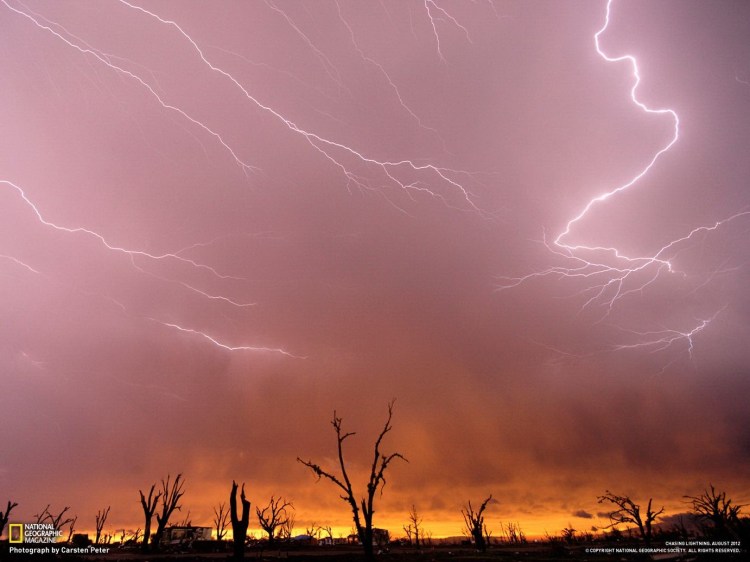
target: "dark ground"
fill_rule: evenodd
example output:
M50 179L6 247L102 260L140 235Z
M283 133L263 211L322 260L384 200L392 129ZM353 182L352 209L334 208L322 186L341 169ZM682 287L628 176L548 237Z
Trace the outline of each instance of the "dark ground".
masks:
M643 544L629 545L596 544L584 545L551 545L547 543L519 546L495 546L483 554L466 547L441 546L419 550L397 547L378 554L376 558L377 562L515 562L585 561L589 562L666 561L680 562L697 561L711 561L730 562L750 560L746 547L739 553L712 553L709 548L702 548L703 552L687 552L689 546L683 547L686 552L678 553L673 552L637 553L637 548L643 548ZM62 560L66 562L133 562L155 562L173 560L184 562L212 562L232 560L228 553L173 553L145 554L112 548L107 555L91 555L81 556L72 554L50 555L38 555L8 554L7 543L0 548L0 560ZM365 559L357 547L313 547L289 549L248 549L245 558L248 562L263 560L274 562L278 560L288 560L292 562L361 562ZM669 545L657 544L653 548L668 550ZM611 549L604 552L592 552L592 549Z

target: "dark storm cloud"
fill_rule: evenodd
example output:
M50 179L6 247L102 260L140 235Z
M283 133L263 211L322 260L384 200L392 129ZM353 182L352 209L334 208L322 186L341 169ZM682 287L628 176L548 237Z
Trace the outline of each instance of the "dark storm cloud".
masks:
M574 517L586 519L592 519L594 516L590 513L584 510L579 510L572 513L573 518Z
M346 505L294 460L299 456L335 466L331 417L334 408L357 437L346 442L354 474L363 475L389 401L396 397L394 428L383 445L411 460L393 468L380 513L397 521L414 503L443 535L459 533L461 506L494 495L493 514L539 533L596 511L596 498L607 489L681 511L680 499L719 479L744 502L750 489L743 467L750 453L746 400L749 328L747 216L696 234L669 253L671 271L650 279L652 269L628 279L621 299L610 303L615 282L596 300L591 279L544 276L498 291L506 279L572 264L545 248L590 199L633 178L671 137L673 120L641 111L629 97L633 77L627 63L607 63L594 51L593 34L603 26L605 3L438 3L459 22L437 21L437 36L420 2L290 3L207 6L201 3L147 2L142 7L181 26L212 63L233 76L254 101L224 75L211 69L177 28L122 3L16 2L0 3L2 89L0 93L0 300L1 436L8 452L0 462L0 482L27 518L48 503L72 506L82 518L111 502L113 525L138 526L137 491L169 473L185 473L194 521L207 522L232 479L248 481L254 502L279 493L294 498L299 515L348 526ZM680 117L680 139L636 186L602 203L571 235L571 243L611 246L639 256L747 208L750 86L735 78L747 75L747 6L692 2L616 2L601 47L611 55L637 55L642 77L639 95L653 108L673 108ZM611 252L591 252L590 259L612 260ZM76 50L50 31L92 52Z

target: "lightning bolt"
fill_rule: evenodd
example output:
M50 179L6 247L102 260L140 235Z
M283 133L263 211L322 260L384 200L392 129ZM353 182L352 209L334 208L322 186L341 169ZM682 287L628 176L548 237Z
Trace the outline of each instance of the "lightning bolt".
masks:
M708 318L701 320L693 329L686 331L667 329L655 331L637 332L639 331L627 330L642 340L632 344L622 344L614 346L614 350L639 349L649 349L653 352L661 351L666 349L678 342L683 341L687 342L687 352L692 359L694 344L693 337L705 329L726 307L724 307Z
M421 175L427 175L432 182L436 182L447 189L454 190L470 210L482 213L481 209L475 204L469 190L450 175L465 174L469 173L429 164L418 164L409 159L395 160L380 160L369 157L352 147L324 137L301 127L271 107L263 103L251 94L231 73L211 63L196 41L176 22L162 17L153 12L125 0L117 0L122 4L175 29L190 45L203 63L213 72L222 76L231 82L252 105L272 116L292 133L301 137L328 162L340 171L347 181L347 188L354 186L363 190L372 190L371 185L365 177L350 168L342 159L341 155L347 156L368 170L376 169L389 184L407 192L417 192L429 195L449 204L447 195L433 190ZM406 178L417 174L417 179Z
M13 256L2 254L0 258L11 261L16 264L35 274L40 274L40 272L24 262Z
M237 308L253 307L255 303L241 303L224 296L211 294L195 287L183 281L174 281L147 271L137 265L135 261L135 257L144 257L154 260L165 260L169 259L188 264L195 268L209 271L215 276L221 279L236 279L238 278L220 274L211 267L181 256L176 253L153 254L138 250L134 250L114 245L106 240L101 234L83 227L70 228L56 224L44 218L37 206L30 200L22 188L14 183L7 180L0 180L0 184L10 188L16 192L24 202L34 213L39 223L54 230L71 234L83 234L93 238L100 243L108 250L128 256L133 267L142 273L164 281L177 283L185 288L210 300L216 300L225 302ZM247 345L239 346L233 346L225 344L205 333L161 321L154 318L147 319L186 333L191 333L200 335L215 345L229 351L253 351L278 353L289 357L301 358L279 348L260 347ZM12 256L0 255L0 258L8 259L34 273L40 273L35 269ZM127 314L126 306L110 298L114 302Z
M240 159L234 149L227 144L220 134L201 121L193 117L182 109L165 101L159 93L148 83L138 75L114 63L102 52L73 42L51 27L42 23L39 19L28 13L11 6L6 0L0 0L9 10L31 21L36 27L50 33L70 47L83 54L90 55L114 71L134 81L147 90L150 95L155 98L161 107L167 110L175 112L193 124L202 129L216 139L230 154L236 163L242 168L243 172L254 171L259 171L258 169ZM62 29L62 25L57 27Z
M355 49L358 53L363 61L377 68L389 85L394 93L401 107L414 119L418 126L437 135L443 143L445 149L445 143L436 129L424 125L419 117L405 102L398 88L388 73L382 65L370 57L366 55L357 42L355 36L354 31L344 17L341 8L340 3L337 1L335 2L339 19L349 32L350 39Z
M82 227L68 227L59 225L45 219L38 207L29 198L23 189L9 180L0 179L0 184L15 190L25 204L32 210L39 223L52 229L70 234L84 234L97 240L108 250L126 255L131 258L142 257L157 261L168 260L173 260L187 264L197 269L206 270L219 279L238 279L240 278L222 274L212 267L181 256L175 253L154 254L139 250L130 249L112 244L102 235L92 230Z
M222 342L207 333L197 330L183 327L173 323L165 322L152 318L147 319L162 325L184 333L187 333L199 336L207 340L217 347L229 351L241 351L268 352L278 354L297 359L305 359L305 357L296 356L283 349L279 348L264 347L243 345L239 346L233 346Z
M467 28L459 23L453 16L440 6L433 0L424 0L424 4L425 12L430 23L435 41L437 53L439 58L442 62L446 62L441 49L440 35L437 26L437 21L444 18L439 16L442 15L451 22L464 33L468 42L473 43ZM440 15L433 15L432 9ZM494 10L494 4L492 6Z
M670 241L650 255L640 256L628 256L615 247L594 245L570 241L576 226L593 213L597 206L609 201L636 185L680 139L680 120L678 114L671 108L651 108L638 97L638 88L642 80L637 59L631 55L611 56L603 50L600 40L610 25L613 0L607 0L603 26L593 35L595 51L606 63L625 63L630 66L633 83L629 93L632 103L646 114L667 117L672 121L672 134L666 143L652 155L648 163L627 181L592 198L566 223L564 229L549 243L545 237L544 244L551 253L561 258L567 265L554 266L519 277L500 277L499 290L509 289L538 278L550 277L583 280L589 285L578 294L586 297L581 310L596 304L604 307L603 319L610 313L617 302L630 294L642 292L652 284L664 273L675 273L674 260L681 246L700 234L716 230L730 222L750 215L750 211L743 211L709 225L696 227L683 236ZM630 332L642 338L641 342L632 344L615 346L615 350L646 348L656 351L663 351L679 341L687 341L688 353L691 358L694 346L693 337L705 329L719 312L705 320L701 320L691 330L665 330L653 332Z

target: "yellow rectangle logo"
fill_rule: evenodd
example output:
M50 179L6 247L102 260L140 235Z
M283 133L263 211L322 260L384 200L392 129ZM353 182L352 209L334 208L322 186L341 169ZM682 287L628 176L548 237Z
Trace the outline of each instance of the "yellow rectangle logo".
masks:
M9 543L23 543L23 524L9 524Z

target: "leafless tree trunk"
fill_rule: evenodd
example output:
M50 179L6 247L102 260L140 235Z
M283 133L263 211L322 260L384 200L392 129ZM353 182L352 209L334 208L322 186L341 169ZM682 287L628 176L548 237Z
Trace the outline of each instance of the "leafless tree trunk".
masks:
M286 521L281 525L279 533L282 539L289 541L293 536L295 525L296 518L294 513L289 513Z
M260 527L268 534L268 542L269 546L274 546L276 538L276 530L286 525L289 519L287 508L293 509L292 503L284 502L282 498L276 499L273 495L268 505L262 509L256 506L256 512L259 522Z
M242 515L238 518L236 494L238 485L233 480L232 489L230 495L230 501L231 521L233 532L233 558L240 559L244 558L245 544L249 522L250 502L246 500L243 482L240 496L242 507Z
M161 495L161 491L154 496L155 484L151 486L147 499L143 492L139 490L141 504L144 512L145 522L143 533L142 550L147 553L149 547L149 542L151 534L151 524L153 515L156 509L157 503Z
M98 511L95 518L96 522L96 529L95 544L99 544L101 535L107 518L110 511L110 505L106 509Z
M485 539L485 535L486 527L484 523L484 512L488 504L492 498L492 494L484 500L479 509L475 511L469 501L466 507L461 510L464 521L466 534L473 539L477 550L484 553L487 545Z
M412 505L409 515L409 519L410 523L403 528L407 533L410 544L412 544L418 549L420 548L423 540L421 537L422 531L421 525L422 521L422 517L419 517L415 506Z
M643 540L647 547L650 544L652 537L652 522L664 511L663 507L655 513L652 509L652 498L649 499L644 520L640 510L640 506L636 504L627 496L620 496L613 494L607 490L606 493L598 498L598 503L608 502L613 504L619 508L610 514L610 523L609 527L613 527L619 524L626 524L631 523L636 525Z
M223 501L218 507L218 511L215 506L213 509L215 515L213 521L217 534L217 541L222 541L226 535L229 522L229 512L226 508L226 505Z
M76 514L70 521L69 530L66 542L70 543L73 534L75 529L75 525L77 521L78 516Z
M184 481L179 473L171 485L169 474L166 480L162 479L161 502L161 513L156 513L157 525L157 529L153 538L153 544L156 550L158 550L164 530L168 523L171 514L176 510L180 510L182 506L178 505L181 498L184 494Z
M526 538L524 533L521 528L519 523L508 522L507 524L501 526L502 532L506 543L511 544L526 544Z
M709 533L717 537L724 537L731 536L735 538L737 535L735 529L740 519L740 514L741 510L744 505L732 505L732 500L726 498L726 492L717 493L715 488L711 483L710 490L705 490L703 494L699 496L685 496L691 503L693 507L693 512L697 518L710 523Z
M77 516L70 518L71 517L64 518L65 513L71 508L68 506L64 507L60 513L54 516L49 510L51 504L48 504L43 511L39 514L34 515L37 523L51 523L56 530L61 530L65 525L69 525L69 531L67 541L69 543L73 532L75 524L77 520Z
M18 504L9 500L7 504L7 507L4 513L0 510L0 536L1 536L9 519L9 515L13 508L17 507Z
M319 478L324 477L331 481L343 491L341 498L349 504L352 511L353 519L359 539L363 546L365 558L371 561L374 557L373 542L373 528L374 498L379 488L381 492L385 482L384 473L394 459L406 460L402 454L398 453L384 455L379 451L384 436L392 429L391 423L394 402L388 403L388 415L384 426L375 442L374 449L374 455L367 487L367 496L361 498L359 506L346 468L343 451L343 442L355 433L342 431L342 418L338 418L334 410L332 422L337 438L337 446L340 471L340 477L327 471L311 461L304 461L298 457L297 461L308 467Z
M313 522L310 526L305 528L305 534L309 536L314 538L319 539L322 528L315 523L317 522Z

